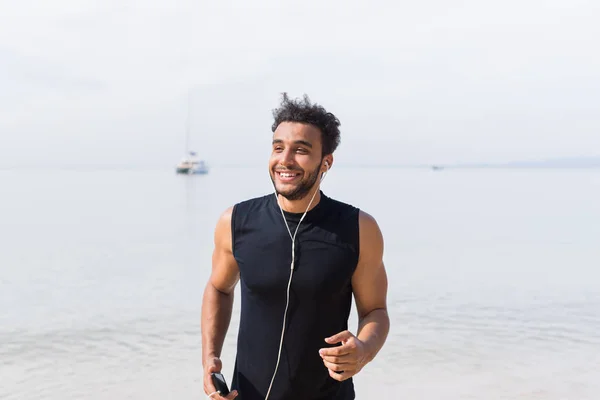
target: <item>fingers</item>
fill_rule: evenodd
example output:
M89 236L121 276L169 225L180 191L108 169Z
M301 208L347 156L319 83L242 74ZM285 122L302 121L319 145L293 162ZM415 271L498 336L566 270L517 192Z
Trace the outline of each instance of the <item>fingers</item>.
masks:
M342 344L334 347L320 349L319 352L325 366L328 370L330 376L334 379L340 381L346 380L359 372L362 367L360 360L361 355L365 352L362 343L357 337L347 330L346 330L324 339L329 344L341 343Z
M335 347L325 348L320 349L319 352L321 356L342 356L354 353L358 347L357 338L351 334L351 335L348 339L344 339L341 345ZM330 341L328 337L325 341ZM334 335L333 338L334 338L338 335ZM337 340L336 338L332 340Z
M221 396L219 392L215 392L209 393L207 397L213 400L231 400L237 397L238 393L236 390L232 391L226 396L225 397Z
M353 371L343 371L339 373L335 372L330 369L328 369L328 370L330 377L338 381L343 381L351 377L356 373Z
M238 394L237 390L233 390L226 396L222 396L219 392L215 390L213 385L213 390L207 390L207 388L205 385L205 393L207 393L207 398L209 398L213 400L231 400L237 397L239 395Z
M348 340L355 337L350 331L346 330L345 330L325 339L326 343L333 344L347 341Z
M345 354L347 355L339 356L321 355L322 360L335 364L340 364L338 365L355 363L359 360L356 354Z
M219 400L225 399L220 396L214 385L212 380L211 373L217 373L221 371L222 365L221 360L217 358L212 358L205 363L204 371L203 384L205 393L210 399Z
M218 392L213 392L209 394L208 394L207 398L211 399L212 400L231 400L237 397L238 393L237 391L232 391L225 397L221 396Z
M218 393L214 385L210 376L210 373L206 374L205 372L204 379L204 390L208 397L212 399L219 399L221 398Z
M323 349L319 350L319 355L323 358L327 357L330 358L330 361L335 361L339 359L349 358L352 354L352 353L351 349L347 348L343 348L339 347L340 348Z
M219 394L217 394L212 398L215 398L217 400L231 400L237 397L238 396L238 392L236 390L232 390L228 395L224 397Z
M213 373L220 373L222 368L222 361L218 358L214 357L214 358L207 360L204 367L204 378L203 382L204 390L208 398L212 400L231 400L237 397L239 393L235 390L232 390L227 396L223 396L219 393L214 385L211 375Z
M323 361L325 367L331 371L339 373L343 371L345 372L349 371L353 371L356 370L356 364L350 363L335 363L324 360Z
M332 356L322 356L322 359L325 366L329 371L330 376L337 380L342 380L346 379L355 374L358 370L358 362L356 354L351 354L344 356L340 357Z

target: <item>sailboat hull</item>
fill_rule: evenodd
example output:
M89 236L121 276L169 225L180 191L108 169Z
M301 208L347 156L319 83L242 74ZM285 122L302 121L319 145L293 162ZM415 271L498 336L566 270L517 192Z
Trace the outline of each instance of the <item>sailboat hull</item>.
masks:
M181 167L177 167L176 169L176 173L179 174L184 174L188 175L195 174L207 174L208 172L208 168L195 168Z

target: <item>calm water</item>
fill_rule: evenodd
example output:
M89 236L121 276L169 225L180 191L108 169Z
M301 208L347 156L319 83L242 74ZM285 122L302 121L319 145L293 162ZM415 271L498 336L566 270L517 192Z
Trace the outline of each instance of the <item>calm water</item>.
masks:
M359 399L600 399L600 170L450 170L361 169L333 168L322 189L329 195L355 204L378 218L386 240L385 258L390 282L389 304L393 327L387 343L377 359L355 378ZM209 273L213 228L220 212L236 201L271 191L265 169L214 169L209 176L181 177L167 171L30 171L0 170L0 399L203 399L199 322L202 291ZM237 326L238 300L223 356L225 376L230 380Z

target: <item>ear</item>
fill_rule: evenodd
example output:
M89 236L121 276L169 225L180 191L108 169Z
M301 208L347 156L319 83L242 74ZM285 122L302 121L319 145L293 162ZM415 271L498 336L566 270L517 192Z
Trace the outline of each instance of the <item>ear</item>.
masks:
M322 172L327 172L331 169L333 162L333 156L331 155L327 155L326 157L325 155L322 165Z

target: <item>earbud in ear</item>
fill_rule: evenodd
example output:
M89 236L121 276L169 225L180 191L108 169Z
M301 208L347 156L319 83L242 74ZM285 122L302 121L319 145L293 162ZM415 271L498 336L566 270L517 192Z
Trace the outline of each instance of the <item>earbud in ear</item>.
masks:
M321 176L321 180L322 180L328 171L329 169L329 165L328 161L325 161L326 171L324 172L322 172Z

